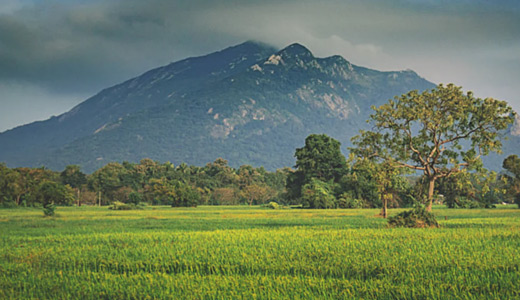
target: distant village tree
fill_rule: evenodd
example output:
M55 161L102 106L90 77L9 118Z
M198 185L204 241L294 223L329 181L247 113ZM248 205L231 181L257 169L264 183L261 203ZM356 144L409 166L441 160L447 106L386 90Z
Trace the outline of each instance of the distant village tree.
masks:
M80 170L80 166L76 165L67 165L65 169L60 173L60 178L62 183L71 187L76 190L77 194L77 205L81 207L80 194L81 186L87 183L87 178L85 174Z
M388 216L388 205L395 200L397 194L406 187L405 180L401 175L407 171L400 168L395 168L391 162L373 156L371 157L365 157L360 153L356 151L359 149L350 149L355 156L352 164L351 177L357 177L359 171L370 175L371 183L375 188L375 196L377 196L381 202L381 211L380 216L387 218Z
M503 162L503 167L507 172L503 175L507 180L507 192L508 196L513 198L518 205L520 209L520 158L516 155L509 155Z
M451 176L466 170L479 170L483 167L481 157L492 151L500 153L501 145L501 131L506 129L514 120L512 109L505 101L500 101L490 98L483 99L475 98L471 92L465 94L460 87L450 84L446 86L440 84L436 88L422 92L412 91L402 95L377 108L372 107L376 112L371 115L369 120L374 127L373 131L361 131L360 135L353 138L353 143L365 157L377 156L396 167L407 168L422 172L428 181L428 203L427 210L431 212L435 183L437 179Z
M124 172L124 168L120 163L111 162L99 169L89 176L87 182L89 189L97 193L98 195L98 205L101 206L102 204L102 196L110 198L113 192L122 186L120 179L120 175ZM108 199L105 200L106 204L108 204Z

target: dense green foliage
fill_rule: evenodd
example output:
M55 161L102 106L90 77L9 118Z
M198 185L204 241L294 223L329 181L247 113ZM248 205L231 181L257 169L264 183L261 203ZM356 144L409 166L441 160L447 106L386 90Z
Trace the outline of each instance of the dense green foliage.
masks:
M451 177L440 179L437 185L436 192L443 197L443 203L450 208L493 208L498 204L507 201L505 193L510 193L511 189L502 178L493 172L489 173L473 173L463 172Z
M37 202L42 204L44 211L45 216L54 216L55 212L54 212L56 204L66 205L70 205L73 200L73 194L71 188L67 185L63 185L55 182L49 181L43 181L36 190L34 194Z
M340 142L324 134L319 135L315 134L310 134L305 140L305 146L301 148L296 149L295 154L296 160L296 174L300 174L304 184L309 183L313 178L326 182L328 181L339 182L342 176L346 175L348 171L345 158L340 149Z
M405 170L401 168L397 168L391 163L377 156L363 156L363 153L359 153L358 149L352 148L351 164L352 166L350 174L345 178L344 197L352 206L355 202L350 199L356 199L359 204L374 203L373 207L382 207L381 216L386 218L388 207L408 206L416 196L410 184L403 175L406 175Z
M287 191L286 196L289 202L297 204L303 204L304 207L313 208L332 208L337 206L334 192L334 188L348 172L348 167L345 158L340 149L340 143L336 140L324 134L319 135L315 134L311 134L306 138L304 147L296 149L295 153L296 161L296 170L288 175L286 187Z
M336 203L336 198L329 184L318 179L312 178L309 183L305 184L302 188L301 194L301 204L306 208L316 208L320 209L335 208L337 204Z
M42 168L35 169L25 168L8 169L4 164L0 164L0 207L30 206L70 205L75 202L78 206L82 203L104 205L108 205L115 201L136 205L142 202L152 205L170 205L176 207L191 207L203 204L223 205L252 204L263 204L273 200L281 201L288 170L279 170L271 173L262 168L255 168L245 165L237 169L228 166L227 160L219 159L202 167L190 166L183 164L175 167L170 163L160 163L144 158L139 164L125 162L122 164L113 162L106 165L89 175L83 174L77 166L69 166L61 173L55 172Z
M436 219L434 214L428 211L422 206L416 206L414 209L402 212L394 216L390 217L388 223L390 227L402 227L415 228L436 227L440 227Z
M449 84L445 87L441 84L434 89L421 92L411 91L398 97L379 107L373 107L376 112L369 117L376 130L370 131L361 131L361 134L353 139L355 145L368 156L378 156L397 167L408 168L423 173L429 184L428 195L428 210L430 210L433 201L435 181L439 179L452 176L467 170L481 171L482 165L481 156L500 151L502 146L501 137L502 133L513 121L512 108L504 101L500 101L490 98L483 99L475 98L471 92L465 94L460 87Z
M510 155L505 159L503 163L503 167L508 173L502 174L502 178L505 179L506 183L505 185L507 189L507 197L517 203L520 209L520 158L516 155Z
M145 158L139 163L110 163L88 175L82 173L78 166L68 166L60 173L43 168L9 168L0 163L0 207L33 206L75 205L87 204L108 205L115 201L136 205L140 204L182 206L212 205L263 204L273 201L283 204L296 204L308 208L382 208L381 215L385 216L388 208L407 207L424 198L427 190L425 176L416 180L403 174L401 168L394 168L386 161L373 158L353 157L347 163L339 150L339 142L325 135L310 135L304 147L296 150L299 162L297 171L287 168L272 172L246 165L236 169L229 166L226 160L220 159L203 167L191 166L184 163L176 166L170 163L161 163ZM495 173L476 173L462 172L455 176L439 179L436 199L449 207L472 208L489 208L503 202L512 202L518 193L518 181L511 170L497 177ZM359 154L355 148L352 154ZM46 209L51 215L53 209Z
M133 203L125 203L117 201L114 201L108 208L112 210L128 210L143 209L144 205L142 204L137 205Z
M58 205L70 205L72 201L72 189L68 188L61 184L59 174L44 168L21 168L11 169L6 167L5 164L0 163L0 207L30 206L38 206L47 205L52 202Z
M110 211L104 208L82 206L61 208L59 218L42 218L39 210L26 209L0 210L0 299L142 299L146 298L171 299L516 299L520 297L517 283L520 275L520 209L473 210L434 208L442 228L432 230L387 227L385 219L373 217L379 212L375 209L353 210L275 210L257 207L211 207L183 208L157 207L152 210ZM390 209L390 216L402 211Z

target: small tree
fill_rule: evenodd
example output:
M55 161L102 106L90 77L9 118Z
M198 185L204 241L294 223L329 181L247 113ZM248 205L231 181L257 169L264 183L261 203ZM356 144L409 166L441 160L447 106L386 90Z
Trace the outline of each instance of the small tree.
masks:
M51 181L43 181L38 187L36 194L36 198L38 202L42 204L45 217L46 216L53 216L55 213L55 204L64 204L66 205L72 203L74 200L73 191L69 186L65 186Z
M89 189L98 193L98 205L101 206L102 204L102 196L111 196L112 193L121 187L120 175L125 172L125 168L121 164L117 163L108 163L108 164L97 170L89 176L88 181L88 185ZM109 203L106 200L105 203Z
M237 189L233 187L221 187L223 188L218 188L214 189L212 194L211 197L211 201L213 205L234 205L239 204L237 200L238 199L238 195L239 193Z
M145 188L145 197L149 203L154 204L171 205L173 204L173 200L175 196L175 188L174 184L163 177L164 178L156 179L154 178L150 180L148 185Z
M352 161L352 170L350 176L346 179L351 180L358 177L356 173L361 172L363 176L369 175L370 182L375 188L375 195L381 203L381 211L380 215L386 219L388 215L388 204L395 201L399 192L400 191L405 189L406 181L401 176L403 173L403 169L394 167L389 161L383 160L375 156L370 156L366 157L366 153L361 149L351 148L352 155L349 161Z
M86 184L87 180L86 175L80 170L80 166L76 165L68 165L60 174L60 176L62 183L71 187L76 190L77 194L77 205L81 207L80 194L81 186Z
M460 88L450 84L444 87L441 83L437 88L420 93L413 91L396 98L378 108L372 107L375 111L370 120L375 127L375 131L361 131L360 135L353 138L354 144L372 156L380 157L395 167L407 168L423 172L428 182L428 203L427 210L431 211L436 179L449 177L466 169L480 170L482 166L481 156L486 155L491 151L499 152L501 148L500 131L506 129L513 121L512 109L504 101L500 101L490 98L483 99L475 98L471 92L464 94Z
M189 185L181 182L178 182L175 186L175 191L173 195L172 207L196 207L199 202L201 197L199 193L196 189Z
M275 191L266 185L252 184L246 186L241 190L240 194L247 202L251 206L255 202L258 204L262 204L273 198Z
M327 183L322 181L315 178L312 178L309 183L302 187L302 203L303 207L310 208L324 209L333 208L336 206L336 199L333 193L331 186Z
M507 170L507 173L503 175L507 182L507 192L508 196L514 199L515 203L517 203L520 209L520 158L516 155L509 155L503 162L503 168Z

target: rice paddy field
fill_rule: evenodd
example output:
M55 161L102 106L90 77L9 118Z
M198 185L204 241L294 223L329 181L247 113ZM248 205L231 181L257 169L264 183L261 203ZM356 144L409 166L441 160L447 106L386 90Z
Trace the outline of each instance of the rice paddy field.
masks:
M56 210L58 216L44 218L41 209L0 209L0 299L347 299L520 299L520 210L515 206L485 210L473 210L433 208L442 227L438 229L386 228L386 220L376 217L378 210L306 210L296 209L270 210L265 207L208 207L188 208L150 207L144 210L112 211L104 207L61 207ZM391 216L401 210L390 210Z

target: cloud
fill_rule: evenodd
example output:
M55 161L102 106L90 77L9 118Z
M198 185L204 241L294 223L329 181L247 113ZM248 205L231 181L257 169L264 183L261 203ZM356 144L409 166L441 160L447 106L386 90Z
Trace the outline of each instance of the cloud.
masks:
M296 41L307 46L317 56L341 55L355 64L382 70L412 69L428 79L438 82L452 82L474 90L508 100L520 110L520 103L512 86L519 86L520 70L520 11L520 2L513 0L486 1L482 0L437 1L429 0L403 0L389 1L379 0L323 1L269 0L260 2L252 0L188 1L151 0L147 1L129 0L109 1L93 0L47 1L29 0L4 0L0 13L0 84L1 106L7 101L14 104L17 98L24 99L34 96L32 101L45 103L59 111L58 107L70 107L79 101L76 95L92 95L100 90L140 74L152 68L190 56L201 55L252 39L283 47ZM24 93L24 88L16 89L12 86L24 87L36 93ZM2 108L0 118L10 118Z

